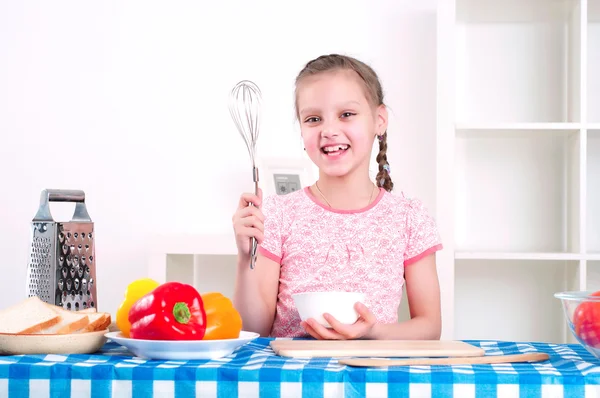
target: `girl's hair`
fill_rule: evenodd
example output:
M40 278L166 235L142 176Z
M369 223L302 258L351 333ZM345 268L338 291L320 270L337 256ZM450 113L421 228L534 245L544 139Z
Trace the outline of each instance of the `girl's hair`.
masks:
M350 70L356 72L362 80L367 98L375 108L384 104L383 99L383 91L378 77L375 71L368 65L352 57L338 54L330 54L321 56L308 62L298 75L296 79L295 105L297 118L298 114L297 100L298 98L298 83L305 77L327 72L338 70ZM393 189L393 185L390 175L389 163L387 159L387 130L379 138L379 152L376 157L379 169L375 182L389 192Z

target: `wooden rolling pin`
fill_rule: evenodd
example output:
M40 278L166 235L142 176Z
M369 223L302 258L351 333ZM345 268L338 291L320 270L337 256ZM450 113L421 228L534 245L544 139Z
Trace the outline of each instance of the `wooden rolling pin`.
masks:
M543 361L549 359L549 355L545 353L525 353L527 354L504 355L495 355L476 357L461 357L439 358L421 358L399 359L381 359L359 358L342 358L338 360L338 364L359 367L380 367L399 366L422 365L452 365L475 364L492 364L505 363L534 362Z

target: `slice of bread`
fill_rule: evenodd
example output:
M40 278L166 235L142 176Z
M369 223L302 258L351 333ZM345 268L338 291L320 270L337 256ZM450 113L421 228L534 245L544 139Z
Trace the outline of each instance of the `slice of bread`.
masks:
M106 330L111 323L111 317L110 313L102 312L98 312L96 308L89 308L76 311L67 310L62 307L44 302L38 297L34 296L26 299L15 305L0 311L0 333L13 334L59 334L82 333Z
M96 313L97 311L98 310L94 307L89 307L91 308L88 308L76 311L76 313Z
M62 307L50 304L45 304L49 307L60 317L60 321L56 324L47 328L42 329L37 333L44 334L68 334L87 326L90 322L89 313L81 313L78 311L72 311L63 309Z
M89 324L73 332L75 333L82 333L94 331L105 330L111 322L111 316L107 313L98 313L89 314L87 315L89 319Z
M60 322L61 316L38 297L34 296L26 299L17 304L0 311L0 333L22 334L37 333L43 330L54 327Z

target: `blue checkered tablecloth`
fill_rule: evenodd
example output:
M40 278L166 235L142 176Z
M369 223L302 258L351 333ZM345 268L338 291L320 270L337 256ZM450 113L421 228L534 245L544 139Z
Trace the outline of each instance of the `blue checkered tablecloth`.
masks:
M375 368L357 368L339 365L335 358L294 359L275 356L269 345L270 339L259 338L242 347L229 356L218 360L186 361L148 361L137 358L121 347L110 341L95 355L49 355L0 356L0 397L50 397L99 397L236 397L454 397L466 398L477 397L600 397L600 362L579 345L559 345L540 343L521 343L497 341L466 341L486 350L487 355L511 354L541 351L550 354L550 360L544 362L489 365L448 365Z

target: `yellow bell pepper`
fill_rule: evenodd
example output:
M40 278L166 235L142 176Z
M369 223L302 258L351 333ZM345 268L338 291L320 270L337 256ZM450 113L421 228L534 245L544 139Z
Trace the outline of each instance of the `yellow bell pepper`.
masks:
M203 340L227 339L238 338L239 334L242 329L242 320L240 315L233 305L231 300L220 293L216 292L209 292L201 295L205 309L207 322L205 334Z
M142 278L129 284L125 292L125 297L118 309L116 316L116 323L123 336L130 337L130 331L131 325L128 319L129 311L134 304L145 295L149 293L159 286L159 283L149 278Z

